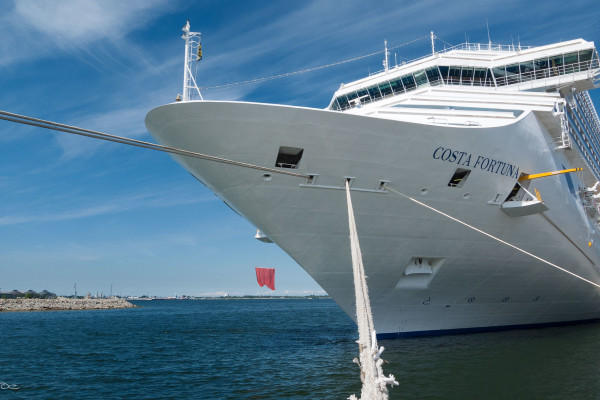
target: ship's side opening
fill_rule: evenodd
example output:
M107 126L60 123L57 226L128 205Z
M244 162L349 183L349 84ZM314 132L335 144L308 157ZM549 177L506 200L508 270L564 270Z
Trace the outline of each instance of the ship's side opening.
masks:
M300 148L284 146L280 146L279 150L275 164L276 167L283 168L296 169L302 157L304 149Z
M471 171L471 170L461 168L457 168L455 172L448 183L449 188L450 187L462 187L466 181Z

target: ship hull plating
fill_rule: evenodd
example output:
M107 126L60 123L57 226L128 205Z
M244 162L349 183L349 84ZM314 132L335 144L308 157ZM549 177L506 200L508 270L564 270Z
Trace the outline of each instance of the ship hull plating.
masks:
M537 114L528 111L504 126L488 127L423 124L305 108L251 103L206 101L174 103L151 110L145 121L150 132L164 145L273 168L281 147L303 149L296 169L280 169L316 176L311 180L175 155L177 161L291 256L351 317L355 318L353 281L344 188L345 177L352 177L352 196L376 331L384 337L404 336L416 333L434 333L575 322L600 318L600 293L598 288L413 201L408 196L593 282L600 282L597 232L589 224L577 196L577 189L583 185L576 176L551 176L531 183L539 192L548 211L511 218L499 206L508 197L521 173L534 173L569 168L567 157L555 148ZM457 185L448 186L458 170L470 170L469 176Z

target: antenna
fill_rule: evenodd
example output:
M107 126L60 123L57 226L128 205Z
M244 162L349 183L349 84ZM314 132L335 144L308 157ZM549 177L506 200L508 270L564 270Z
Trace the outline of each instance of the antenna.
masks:
M388 58L390 53L389 52L387 46L387 40L384 40L384 48L385 58L383 62L385 72L386 70L386 73L389 69L389 60Z
M488 20L486 17L486 25L487 29L488 39L489 48L491 49L491 44L492 44L491 40L489 27Z
M432 55L435 55L435 52L434 39L437 37L435 36L433 31L430 31L431 41L432 51Z

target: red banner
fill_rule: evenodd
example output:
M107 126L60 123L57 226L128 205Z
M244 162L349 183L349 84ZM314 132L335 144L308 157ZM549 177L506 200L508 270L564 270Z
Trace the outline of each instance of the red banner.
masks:
M275 268L267 268L255 267L257 279L258 283L261 287L265 285L272 290L275 290Z

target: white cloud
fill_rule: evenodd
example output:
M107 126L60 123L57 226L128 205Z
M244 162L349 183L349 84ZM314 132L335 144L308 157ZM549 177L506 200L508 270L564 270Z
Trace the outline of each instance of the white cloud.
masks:
M15 17L29 27L36 30L56 43L83 44L101 40L118 38L146 23L151 17L154 10L166 2L162 0L89 0L85 1L77 0L16 0L15 5Z
M88 44L106 42L123 50L131 49L135 53L135 47L128 44L125 39L126 35L146 24L173 8L166 0L14 0L12 8L3 3L7 11L0 18L0 66L6 65L33 58L38 59L54 55L57 49L67 51L76 49L85 51L87 55L94 55L94 48L85 48Z

